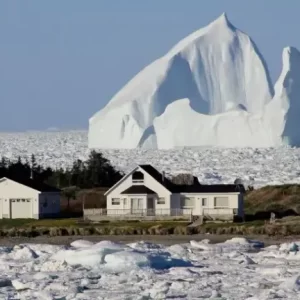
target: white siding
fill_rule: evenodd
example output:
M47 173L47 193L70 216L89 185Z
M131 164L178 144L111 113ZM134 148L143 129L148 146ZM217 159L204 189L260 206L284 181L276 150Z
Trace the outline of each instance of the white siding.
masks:
M129 195L127 199L126 195L120 194L125 190L133 185L131 174L123 181L116 185L114 189L108 193L107 198L107 205L108 215L110 210L118 210L116 209L122 210L131 208L131 203L130 199L137 197L143 197L144 201L144 209L148 208L147 207L147 197L144 195ZM154 208L155 208L161 211L166 209L170 209L171 205L171 193L163 186L153 178L141 168L137 168L136 171L141 171L144 175L144 182L139 184L144 185L155 192L160 198L165 198L165 204L157 204L157 199L155 199ZM122 198L123 201L120 201L120 205L112 205L112 198ZM124 197L126 199L124 204ZM123 212L126 213L126 211Z
M222 197L227 197L228 199L228 208L231 209L238 209L238 213L240 216L241 209L240 211L239 207L243 202L243 196L237 193L229 193L227 194L183 194L180 196L190 197L194 197L195 199L193 210L193 215L203 215L203 209L214 209L215 207L215 198ZM203 207L203 202L208 205L204 206ZM204 201L202 201L202 199L207 199Z

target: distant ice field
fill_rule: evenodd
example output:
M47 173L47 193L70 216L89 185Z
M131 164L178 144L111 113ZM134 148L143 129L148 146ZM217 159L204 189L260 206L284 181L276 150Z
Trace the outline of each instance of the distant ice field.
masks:
M137 164L151 164L159 170L163 170L168 174L174 174L184 172L188 172L197 176L202 183L231 183L237 178L243 179L246 184L250 184L257 187L269 184L300 183L300 148L281 147L281 148L244 149L208 148L188 149L154 150L137 149L133 150L101 150L104 156L108 158L115 167L125 172L129 171ZM74 160L79 159L85 160L88 156L89 152L87 140L87 131L45 132L8 133L0 133L0 155L15 160L18 156L30 158L31 154L35 154L37 161L44 166L59 167L67 168L71 166Z

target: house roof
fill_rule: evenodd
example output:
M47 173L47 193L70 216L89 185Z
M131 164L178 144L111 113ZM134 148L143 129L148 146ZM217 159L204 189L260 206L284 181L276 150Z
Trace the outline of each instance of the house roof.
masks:
M235 184L227 184L207 185L203 185L199 183L198 179L194 176L194 183L191 185L181 185L172 183L169 179L164 176L157 170L153 166L149 165L140 165L140 167L150 175L157 181L170 191L174 193L231 193L244 192L244 186L239 186Z
M3 180L8 179L13 181L31 188L38 191L43 192L60 192L60 190L56 188L39 181L32 179L28 179L13 177L9 177L7 176L0 179L0 183Z
M196 184L192 185L178 185L176 186L177 190L177 193L202 193L204 194L209 193L236 193L243 192L245 191L243 186L239 185L231 184L223 184L207 185Z
M121 194L157 194L154 191L143 185L132 185L132 186L122 192Z
M143 169L145 171L158 182L171 192L175 192L176 188L176 185L175 185L167 178L152 166L150 165L139 165L139 167Z
M245 192L245 188L241 185L231 184L205 185L201 185L198 180L195 176L193 185L181 185L172 183L171 181L152 166L147 164L144 165L140 165L136 167L130 172L124 176L121 180L109 189L105 194L106 196L116 186L123 181L139 167L142 169L169 191L172 193L234 193ZM152 194L155 192L150 190ZM121 193L124 194L125 191Z

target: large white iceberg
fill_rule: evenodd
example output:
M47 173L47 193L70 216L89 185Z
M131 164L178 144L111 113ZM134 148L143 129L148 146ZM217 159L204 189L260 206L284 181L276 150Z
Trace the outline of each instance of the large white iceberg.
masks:
M178 147L209 146L240 147L272 147L286 144L294 146L300 145L300 135L297 128L297 117L300 107L297 97L300 96L300 86L297 81L300 76L300 54L296 48L284 48L282 73L273 88L264 59L249 36L234 27L224 14L209 25L193 33L181 41L166 54L145 68L114 96L105 107L94 115L89 121L89 148L154 148L165 149Z

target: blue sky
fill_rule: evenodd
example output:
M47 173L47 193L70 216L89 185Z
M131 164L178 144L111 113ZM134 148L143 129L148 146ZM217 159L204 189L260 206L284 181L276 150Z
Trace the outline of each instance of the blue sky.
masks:
M220 1L216 0L153 0L149 1L133 0L126 1L120 0L51 0L16 0L12 1L0 0L0 97L1 101L0 120L0 131L43 130L53 126L63 129L79 129L88 127L88 119L97 111L102 108L117 91L141 69L166 52L181 39L195 30L206 25L225 11L230 21L238 28L244 31L252 37L267 61L272 79L276 80L281 70L281 53L284 46L291 45L300 49L299 19L300 0L278 1L253 0L249 1L233 0Z

